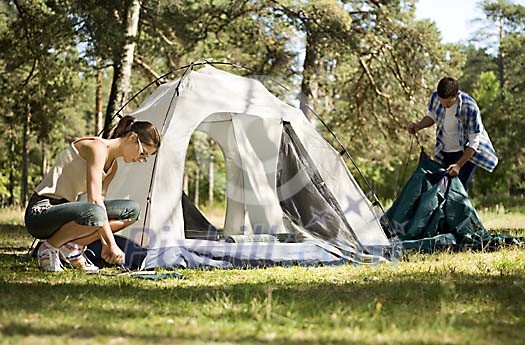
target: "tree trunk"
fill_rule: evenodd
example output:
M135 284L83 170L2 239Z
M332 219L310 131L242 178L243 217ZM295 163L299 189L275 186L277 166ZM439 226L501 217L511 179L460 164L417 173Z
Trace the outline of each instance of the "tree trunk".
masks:
M104 123L103 114L102 107L103 109L102 100L103 77L103 73L101 69L97 69L96 88L96 93L95 108L96 106L95 115L95 135L99 135L103 129Z
M316 49L315 38L313 34L307 31L306 38L306 48L305 57L303 65L303 78L301 83L300 108L314 126L317 126L318 121L314 114L307 108L309 107L315 111L315 104L318 98L319 59Z
M505 85L505 76L504 57L504 53L502 47L504 36L503 18L502 15L499 19L499 37L498 58L497 60L498 66L499 81L501 89L503 90Z
M199 185L200 175L200 171L198 167L197 168L195 174L195 182L194 201L194 205L198 207L199 203L199 190L200 186Z
M131 89L131 72L138 28L141 5L140 0L133 0L128 8L125 25L126 35L126 40L119 61L114 61L114 73L110 96L107 108L104 129L104 138L109 137L113 117L116 113L124 104Z
M22 158L22 173L20 203L23 206L25 206L27 200L28 188L28 182L29 158L29 147L30 131L31 111L31 107L28 100L26 107L25 119L23 126L23 135Z
M15 204L15 190L14 192L16 180L15 182L15 176L14 171L15 173L16 165L15 161L17 154L16 152L15 139L11 134L10 142L11 140L10 147L10 153L9 158L10 156L9 168L10 166L9 173L9 198L8 202L11 207Z
M187 174L185 173L184 172L183 179L183 191L188 197L189 193L189 179Z
M213 154L210 154L209 159L209 167L208 176L209 180L208 191L208 205L211 209L213 207L214 197L214 158Z
M48 164L46 150L46 144L44 139L41 139L41 143L40 141L41 147L41 154L42 158L41 165L41 176L44 177L47 173L48 168Z

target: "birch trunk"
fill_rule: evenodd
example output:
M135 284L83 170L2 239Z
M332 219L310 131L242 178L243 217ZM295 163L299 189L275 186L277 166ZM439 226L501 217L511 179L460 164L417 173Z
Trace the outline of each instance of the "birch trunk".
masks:
M210 154L209 159L209 168L208 175L209 179L208 194L208 204L209 208L213 208L214 198L214 158L213 154Z
M112 119L115 114L124 104L128 96L131 89L131 85L130 80L137 34L140 14L141 4L141 0L133 0L128 8L125 25L126 35L126 40L119 61L114 61L114 73L110 96L106 112L104 127L104 137L109 137L110 132L112 125Z
M188 197L189 195L189 179L187 174L185 173L184 172L183 179L183 191Z
M198 167L197 168L195 174L195 182L194 201L194 205L197 207L199 207L199 194L200 182L199 184L200 176L200 171Z
M44 139L41 139L41 143L40 141L41 147L41 154L42 158L41 165L41 174L43 178L47 173L48 167L48 163L46 151L46 144Z
M309 107L315 111L315 104L318 97L319 90L318 89L318 81L319 75L318 71L319 67L319 61L315 43L315 38L311 32L307 32L305 57L303 65L303 78L301 84L301 92L300 99L301 103L300 108L314 126L317 126L318 121L314 114L307 108Z
M103 129L104 125L104 121L102 108L103 108L102 102L103 74L102 69L97 69L96 87L95 112L95 124L94 122L95 130L95 135L99 135Z

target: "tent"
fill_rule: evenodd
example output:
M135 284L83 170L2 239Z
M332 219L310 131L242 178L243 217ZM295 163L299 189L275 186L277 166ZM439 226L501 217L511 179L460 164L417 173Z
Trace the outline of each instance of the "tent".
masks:
M488 249L494 249L502 245L519 244L524 240L503 234L490 234L483 225L476 211L470 201L467 193L458 177L450 177L445 169L437 162L431 159L422 150L418 165L398 196L382 219L383 224L389 222L400 241L400 245L406 250L432 251L446 248L455 250L468 248L473 250Z
M338 264L344 262L373 262L386 259L391 245L382 228L374 208L348 170L339 152L324 140L300 110L285 103L273 95L258 80L232 74L209 65L199 69L188 69L181 78L159 86L131 115L154 123L161 130L162 142L159 152L146 163L121 164L107 194L107 199L132 198L141 204L141 220L118 234L146 251L143 267L225 267L295 263L302 264ZM214 235L216 230L183 193L184 165L190 139L195 131L204 133L218 143L224 155L227 173L225 222L221 240ZM127 254L136 250L125 248Z

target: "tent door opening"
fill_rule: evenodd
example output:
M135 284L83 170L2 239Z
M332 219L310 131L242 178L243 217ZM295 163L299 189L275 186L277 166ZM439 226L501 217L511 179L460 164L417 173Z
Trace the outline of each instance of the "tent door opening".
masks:
M197 129L191 137L187 152L183 182L183 191L181 200L184 224L185 239L195 239L218 240L222 227L223 229L225 214L224 210L225 188L225 179L226 171L224 165L224 155L220 147L208 133Z

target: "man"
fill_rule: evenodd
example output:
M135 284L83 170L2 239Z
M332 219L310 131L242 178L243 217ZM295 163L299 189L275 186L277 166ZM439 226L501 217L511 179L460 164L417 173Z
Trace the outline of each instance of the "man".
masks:
M427 113L419 122L409 124L408 129L409 133L414 134L420 130L432 126L435 122L437 126L436 133L435 158L448 172L450 176L459 176L460 180L467 191L476 166L492 172L498 163L498 158L483 125L479 109L475 101L467 94L459 90L457 81L450 77L445 77L438 82L437 90L433 92L428 105Z

